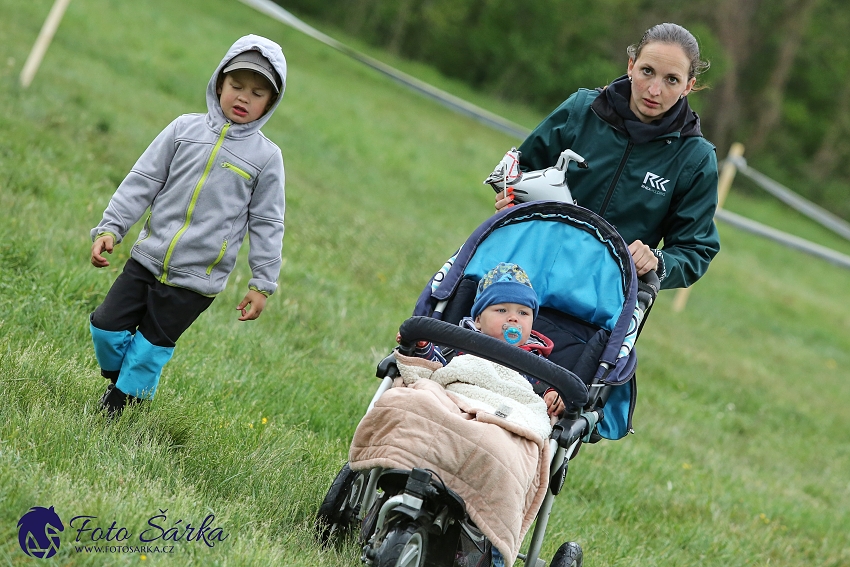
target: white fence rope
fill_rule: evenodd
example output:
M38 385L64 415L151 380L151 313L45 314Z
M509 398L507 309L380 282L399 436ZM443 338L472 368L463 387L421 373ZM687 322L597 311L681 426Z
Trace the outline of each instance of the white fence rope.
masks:
M840 267L850 269L850 256L841 253L834 250L770 227L724 209L718 209L714 217L737 228L775 241L791 248L816 256Z
M749 167L743 158L732 160L738 171L752 180L763 189L778 199L827 228L850 241L850 223L811 202L784 186L761 173Z
M458 112L512 136L523 139L529 134L530 130L474 105L455 96L434 87L347 46L310 26L271 0L239 0L245 4L357 60L391 78L404 86L430 98Z

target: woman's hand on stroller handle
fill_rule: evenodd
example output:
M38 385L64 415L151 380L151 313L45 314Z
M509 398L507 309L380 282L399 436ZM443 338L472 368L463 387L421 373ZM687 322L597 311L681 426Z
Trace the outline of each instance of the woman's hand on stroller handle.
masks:
M640 240L636 240L627 246L630 253L636 269L638 277L642 276L650 271L656 270L658 266L658 258L650 247Z

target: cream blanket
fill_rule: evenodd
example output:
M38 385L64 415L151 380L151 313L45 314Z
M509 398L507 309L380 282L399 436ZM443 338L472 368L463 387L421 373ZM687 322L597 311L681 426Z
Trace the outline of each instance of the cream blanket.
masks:
M534 519L548 488L550 457L547 439L551 428L545 404L534 392L526 380L516 372L470 355L456 356L448 366L396 354L402 376L363 418L355 431L349 455L350 467L356 471L375 467L411 469L415 467L432 469L451 488L463 498L470 517L505 557L506 565L513 565L523 538Z

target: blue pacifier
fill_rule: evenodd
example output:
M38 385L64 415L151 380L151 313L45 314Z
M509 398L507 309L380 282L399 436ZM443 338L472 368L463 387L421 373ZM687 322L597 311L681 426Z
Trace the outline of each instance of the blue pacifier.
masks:
M502 328L503 332L503 336L506 342L512 345L519 343L522 339L522 327L518 325L505 323Z

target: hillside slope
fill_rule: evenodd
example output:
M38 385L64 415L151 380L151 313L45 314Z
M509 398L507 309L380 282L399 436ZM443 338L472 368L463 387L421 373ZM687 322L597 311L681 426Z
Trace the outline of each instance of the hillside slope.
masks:
M16 78L52 2L0 0L2 48L0 63L0 206L5 213L0 228L0 536L0 560L11 565L27 561L18 544L18 521L31 506L54 506L65 525L57 560L69 565L135 565L143 558L164 565L359 565L359 551L353 542L321 552L311 538L313 516L333 476L345 460L351 435L377 384L373 367L394 345L395 331L430 276L492 209L492 196L480 182L514 140L452 113L234 1L72 2L32 87L22 93ZM848 565L850 441L850 273L721 226L723 250L681 314L670 312L672 294L664 292L640 340L639 396L634 437L584 448L570 468L568 487L555 504L545 558L567 539L581 542L589 566L750 565ZM231 42L248 32L264 35L282 44L290 69L284 101L263 132L282 148L287 170L287 228L280 288L258 322L238 323L235 309L250 275L243 259L222 295L180 341L153 403L108 424L94 409L103 387L91 351L87 314L99 303L128 256L129 245L118 247L108 270L90 267L88 230L96 224L114 189L153 137L179 113L204 111L203 92L212 71ZM92 541L75 516L96 516L89 527L125 527L135 543L146 528L174 550L84 551L73 545ZM210 514L224 539L213 546L186 537L185 524L199 526ZM748 209L778 222L801 223L784 212L741 201Z

